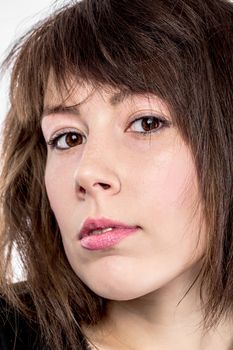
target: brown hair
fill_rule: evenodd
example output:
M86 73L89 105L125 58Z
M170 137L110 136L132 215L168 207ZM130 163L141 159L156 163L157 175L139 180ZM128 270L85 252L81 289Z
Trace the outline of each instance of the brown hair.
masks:
M170 107L181 134L191 148L195 161L208 231L208 245L201 273L201 291L205 288L209 299L203 304L206 328L216 324L220 318L232 311L233 287L233 92L233 4L225 0L133 0L84 0L80 2L74 1L59 9L35 27L15 44L4 63L4 69L13 63L10 94L10 108L4 123L2 149L2 167L0 189L1 289L16 306L30 318L36 317L47 345L55 350L83 348L81 323L96 324L104 316L106 301L91 291L73 271L65 255L58 226L47 197L44 182L44 174L47 150L40 126L44 97L49 75L52 69L58 88L67 87L72 78L91 82L97 86L106 85L135 92L151 92L165 100ZM27 277L24 287L31 295L36 313L30 312L21 300L8 273L13 244L17 246Z

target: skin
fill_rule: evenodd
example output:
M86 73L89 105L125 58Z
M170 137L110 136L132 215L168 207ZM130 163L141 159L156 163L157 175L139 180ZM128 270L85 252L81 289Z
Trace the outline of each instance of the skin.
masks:
M205 251L205 222L201 203L195 166L190 149L181 136L165 102L151 94L141 94L129 95L122 99L110 99L117 91L110 88L95 89L89 84L79 83L65 102L66 107L82 102L79 108L79 113L49 113L47 109L62 102L50 78L45 100L45 112L41 122L42 130L46 143L59 131L71 131L85 135L73 147L63 150L52 149L49 145L45 175L45 184L50 204L59 225L66 254L72 268L82 281L97 294L109 300L107 316L98 327L83 328L87 336L101 349L164 349L227 349L230 341L227 331L229 324L220 324L218 331L204 336L200 323L202 319L197 282L185 298L178 304L200 271L202 258ZM102 216L141 227L136 233L124 239L115 246L105 250L93 251L83 248L77 237L85 218ZM143 116L164 117L170 124L162 128L155 123L154 133L144 136L140 133L144 130L142 120L130 125L133 120ZM68 146L64 136L59 142L60 147Z

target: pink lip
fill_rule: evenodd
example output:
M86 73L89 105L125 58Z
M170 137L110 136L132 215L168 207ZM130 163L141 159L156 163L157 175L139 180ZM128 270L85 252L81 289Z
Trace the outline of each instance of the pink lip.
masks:
M103 218L88 218L85 220L81 229L78 237L80 240L89 235L91 231L99 229L109 228L110 227L127 230L131 230L139 227L137 226L130 226L118 221L113 220L102 217Z
M118 221L113 220L102 217L103 218L98 218L94 219L90 218L86 219L79 234L79 238L81 246L87 249L92 250L99 250L103 249L108 248L115 245L128 236L135 232L140 226L130 226ZM111 231L108 231L100 234L96 234L90 235L91 231L99 229L109 228L110 227L115 228Z
M81 246L87 249L92 250L99 250L108 248L113 246L117 244L123 239L136 232L138 228L139 227L129 228L118 227L110 231L104 233L91 235L89 236L87 235L82 237L80 241Z

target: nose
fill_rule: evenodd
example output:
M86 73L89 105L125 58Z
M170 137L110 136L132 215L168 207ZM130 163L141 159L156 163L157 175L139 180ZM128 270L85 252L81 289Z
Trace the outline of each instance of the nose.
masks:
M84 200L87 195L93 196L93 197L101 195L114 195L120 192L121 184L118 172L119 168L114 160L112 152L105 147L105 150L102 151L98 148L86 144L85 149L80 160L78 161L75 169L74 180L76 189L79 199Z

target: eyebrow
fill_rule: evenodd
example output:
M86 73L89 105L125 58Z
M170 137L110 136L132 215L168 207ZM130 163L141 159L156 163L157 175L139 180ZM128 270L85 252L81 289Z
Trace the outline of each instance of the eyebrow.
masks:
M51 106L45 106L42 113L42 118L49 115L54 114L70 114L78 116L80 116L80 106L83 105L88 98L85 99L79 103L72 105L67 106L62 104L55 105ZM115 93L109 98L109 102L111 106L115 106L120 104L122 102L130 95L132 95L132 93L128 91L121 91Z

